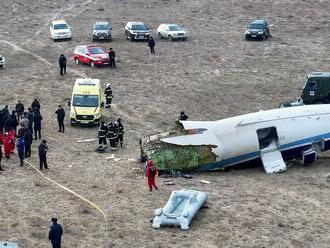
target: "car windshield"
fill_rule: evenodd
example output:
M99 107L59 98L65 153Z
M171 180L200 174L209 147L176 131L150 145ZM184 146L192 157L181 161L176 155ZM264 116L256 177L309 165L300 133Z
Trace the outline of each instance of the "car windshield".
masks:
M262 24L253 23L249 25L249 28L252 29L263 29L264 25Z
M91 54L101 54L105 53L102 48L98 47L91 47L88 49Z
M169 26L169 30L172 31L180 31L183 29L179 26L175 25L176 26Z
M96 95L74 95L73 97L73 101L72 105L78 107L98 107L98 96Z
M145 26L143 25L132 25L132 30L147 30Z
M109 26L107 25L96 25L94 29L97 30L108 30L109 28Z
M54 27L55 30L62 29L68 29L68 28L67 24L58 24L54 25Z

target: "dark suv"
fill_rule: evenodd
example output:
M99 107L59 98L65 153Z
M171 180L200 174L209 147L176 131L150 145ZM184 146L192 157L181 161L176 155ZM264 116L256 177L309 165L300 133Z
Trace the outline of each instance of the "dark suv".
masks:
M112 39L112 27L110 23L108 22L96 22L93 27L92 29L93 41L98 40L106 40L111 41Z
M247 27L247 29L245 32L245 39L247 40L256 39L260 39L264 40L270 37L269 27L268 23L264 20L254 20L254 21L250 23Z

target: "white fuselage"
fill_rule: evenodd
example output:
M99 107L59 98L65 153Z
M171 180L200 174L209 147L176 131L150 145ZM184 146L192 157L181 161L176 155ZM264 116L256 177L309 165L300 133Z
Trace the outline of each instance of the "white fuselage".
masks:
M274 127L277 133L277 145L284 158L294 157L301 152L298 150L305 148L316 142L322 141L328 148L330 139L330 105L325 104L323 105L309 105L287 108L282 108L258 112L229 118L217 121L209 122L181 121L186 130L193 129L205 129L197 134L180 136L163 139L164 142L180 145L213 145L212 151L217 155L217 164L213 168L225 167L255 159L260 157L260 139L258 136L257 131L261 129L265 129Z

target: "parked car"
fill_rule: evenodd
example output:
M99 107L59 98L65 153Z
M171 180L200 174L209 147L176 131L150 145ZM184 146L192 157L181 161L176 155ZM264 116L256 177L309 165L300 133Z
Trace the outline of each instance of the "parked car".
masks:
M128 22L125 27L125 37L126 39L130 39L131 41L138 40L148 40L150 35L150 32L148 28L141 22Z
M72 39L72 34L71 29L65 20L55 20L51 22L50 29L50 33L51 37L55 42L55 40L66 39Z
M73 58L76 64L87 64L93 67L96 65L105 65L109 64L109 56L107 52L105 51L99 46L95 44L91 44L93 45L85 45L77 46L74 51Z
M6 61L4 56L0 55L0 68L4 68L5 67L5 63Z
M157 34L160 39L166 38L172 41L175 40L186 40L187 38L187 32L180 26L176 24L160 24L158 28L157 29Z
M270 34L269 30L269 26L267 22L264 20L254 20L254 21L250 23L247 27L247 29L245 32L245 38L246 40L255 39L260 39L264 40L269 38Z
M92 29L93 41L98 40L107 40L111 41L112 39L112 25L108 22L96 22L93 27Z

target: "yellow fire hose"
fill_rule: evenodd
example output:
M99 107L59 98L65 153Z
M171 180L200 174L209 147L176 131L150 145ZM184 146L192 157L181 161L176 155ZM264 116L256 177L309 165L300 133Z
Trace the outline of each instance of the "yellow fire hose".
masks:
M107 222L107 218L105 214L99 206L98 206L94 203L80 195L64 186L58 183L52 179L46 176L39 170L33 165L30 162L26 161L25 162L25 163L32 167L35 170L45 179L56 185L66 191L74 195L79 198L83 201L87 203L97 210L100 214L101 213L105 221L106 222Z

